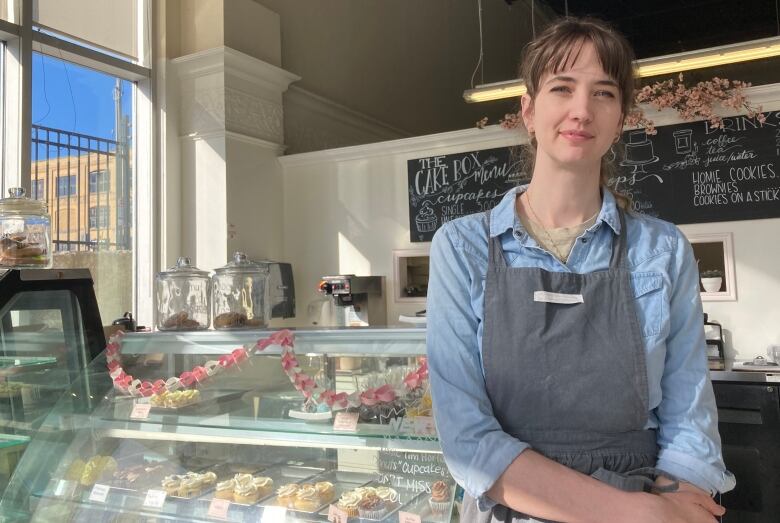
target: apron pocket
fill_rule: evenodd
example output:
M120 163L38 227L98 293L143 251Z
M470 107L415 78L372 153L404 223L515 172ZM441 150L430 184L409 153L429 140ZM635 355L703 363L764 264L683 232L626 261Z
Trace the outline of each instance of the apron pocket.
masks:
M663 294L663 281L660 273L650 272L631 273L630 277L634 300L634 304L643 337L655 336L660 333L664 320L666 306Z
M590 476L596 479L626 492L673 492L678 490L679 486L678 480L672 476L664 472L652 467L645 467L622 473L608 470L601 467ZM674 482L666 487L656 487L654 483L656 476L663 476Z

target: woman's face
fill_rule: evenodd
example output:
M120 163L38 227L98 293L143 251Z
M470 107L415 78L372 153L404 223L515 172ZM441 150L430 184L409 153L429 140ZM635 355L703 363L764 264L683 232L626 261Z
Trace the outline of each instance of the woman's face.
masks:
M536 165L547 167L593 167L599 165L601 158L608 150L621 131L623 119L619 89L617 83L604 72L592 43L583 42L576 61L557 73L545 73L540 80L535 100L524 94L522 115L527 129L534 132L537 142Z

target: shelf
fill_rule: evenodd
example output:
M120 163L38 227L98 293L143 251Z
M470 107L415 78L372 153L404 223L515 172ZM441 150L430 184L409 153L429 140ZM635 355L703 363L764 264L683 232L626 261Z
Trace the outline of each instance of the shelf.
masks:
M334 431L331 424L322 424L316 428L314 423L307 423L296 420L252 420L223 414L209 418L177 415L152 415L145 420L92 419L91 427L105 437L153 440L192 441L210 443L262 445L323 448L389 450L431 453L441 453L438 438L394 433L388 425L359 424L357 433Z
M416 356L425 354L425 329L415 328L372 328L317 329L293 330L295 334L295 348L297 354L326 354L330 356L350 355L371 357L378 356ZM237 347L254 345L258 339L265 338L277 330L244 330L238 331L161 332L147 333L130 333L123 338L122 354L148 354L153 353L182 354L182 347L186 347L186 354L210 354L219 355L229 353ZM279 350L268 348L262 354L279 354Z

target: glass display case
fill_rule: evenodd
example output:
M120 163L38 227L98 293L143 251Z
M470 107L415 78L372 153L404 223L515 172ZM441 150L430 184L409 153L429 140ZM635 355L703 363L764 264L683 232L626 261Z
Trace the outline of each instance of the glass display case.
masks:
M456 487L443 461L431 414L425 355L425 332L421 329L370 328L336 330L167 332L126 334L93 362L70 395L63 397L30 444L0 505L2 521L285 521L398 521L402 512L418 515L425 522L450 522Z
M41 428L46 417L61 396L67 391L82 395L88 392L77 383L88 363L103 350L105 342L91 278L88 269L29 269L0 271L0 494L4 490L20 457L31 439Z

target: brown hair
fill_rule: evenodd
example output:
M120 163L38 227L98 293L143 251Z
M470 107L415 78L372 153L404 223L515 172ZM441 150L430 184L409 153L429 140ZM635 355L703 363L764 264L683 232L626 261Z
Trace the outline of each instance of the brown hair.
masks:
M520 68L520 76L524 81L531 99L535 98L543 75L547 73L557 73L577 60L583 43L592 42L602 67L609 77L617 82L619 89L622 113L624 118L628 115L634 104L635 75L633 66L634 54L629 42L619 33L603 21L592 18L564 18L547 27L542 34L527 44L523 52L523 57ZM631 202L627 196L616 192L609 187L607 182L616 172L616 168L608 154L601 161L601 185L609 189L615 196L621 208L630 210ZM536 142L533 138L525 149L524 159L529 173L533 172L536 150Z

